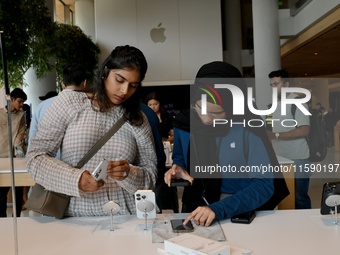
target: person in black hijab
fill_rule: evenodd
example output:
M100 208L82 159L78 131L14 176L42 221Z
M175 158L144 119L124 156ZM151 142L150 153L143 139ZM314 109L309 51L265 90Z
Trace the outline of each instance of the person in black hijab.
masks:
M195 85L192 86L191 109L184 111L176 116L174 123L175 135L173 158L174 165L165 175L164 179L168 186L173 178L182 178L190 181L192 185L184 188L182 212L191 212L186 221L193 218L197 224L209 226L214 219L223 219L254 210L274 209L279 202L289 194L288 190L282 175L277 176L272 173L240 173L240 170L254 166L259 168L264 165L273 167L279 166L274 151L266 134L264 126L254 127L248 124L251 119L261 121L261 117L251 113L245 99L242 106L238 101L234 102L233 95L229 89L223 88L216 88L214 84L231 84L247 98L247 87L238 69L227 63L219 61L215 61L202 66L196 76ZM197 170L206 170L209 166L228 167L236 171L227 173L220 172L216 173L206 172L197 174ZM217 118L228 123L221 125L213 125ZM243 106L244 114L238 115L233 113ZM205 107L202 95L206 95ZM205 109L208 114L203 114Z

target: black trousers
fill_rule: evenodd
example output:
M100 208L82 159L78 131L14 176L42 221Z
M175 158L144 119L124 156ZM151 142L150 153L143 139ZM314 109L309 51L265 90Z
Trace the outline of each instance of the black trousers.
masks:
M7 208L7 197L10 187L0 187L0 217L7 217L7 212L6 214ZM20 217L21 212L23 203L23 187L17 187L15 188L16 202L16 211L17 217Z
M156 183L156 187L154 191L155 193L156 198L156 202L160 211L159 213L162 213L162 210L170 209L174 211L174 213L178 213L179 211L178 197L177 192L177 188L175 187L168 187L163 181L157 184Z

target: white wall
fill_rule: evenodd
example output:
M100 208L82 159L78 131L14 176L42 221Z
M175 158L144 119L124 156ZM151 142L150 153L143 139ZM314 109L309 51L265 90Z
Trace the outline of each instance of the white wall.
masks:
M23 88L24 91L27 95L27 99L26 103L30 105L31 107L32 114L33 114L36 108L36 107L41 101L38 96L44 96L47 92L52 91L56 91L56 74L53 72L41 79L38 79L33 68L30 68L25 74L24 76L25 82L29 85Z
M76 1L75 4L75 24L80 27L87 36L91 37L93 41L95 37L94 18L94 5L93 0L83 0L81 1ZM69 14L66 16L69 17Z
M187 84L194 79L199 68L205 63L216 60L222 60L222 35L220 11L220 0L214 0L137 0L101 0L95 2L95 25L96 41L101 49L101 62L116 46L127 44L135 46L142 50L148 60L149 68L145 80L144 85L164 85ZM167 38L163 43L154 43L150 37L150 33L151 29L156 28L161 22L165 31L164 33Z

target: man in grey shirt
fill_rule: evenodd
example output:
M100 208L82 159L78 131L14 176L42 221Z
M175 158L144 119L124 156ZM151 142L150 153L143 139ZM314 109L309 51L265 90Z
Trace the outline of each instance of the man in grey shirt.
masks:
M284 87L289 87L289 75L287 71L283 70L272 71L268 76L270 79L270 84L272 88L277 88L278 96L278 104L276 109L273 113L273 120L277 120L273 125L272 131L267 130L267 134L272 141L272 144L276 154L291 160L294 161L295 167L295 209L311 209L311 201L308 193L310 173L304 173L304 168L310 164L309 157L309 147L306 138L309 133L309 115L305 115L298 107L294 115L291 110L292 104L286 104L286 115L281 115L281 89ZM291 99L298 97L298 94L290 93L286 98ZM302 105L308 110L308 105L304 104ZM289 124L287 120L291 120ZM294 120L296 125L294 127Z

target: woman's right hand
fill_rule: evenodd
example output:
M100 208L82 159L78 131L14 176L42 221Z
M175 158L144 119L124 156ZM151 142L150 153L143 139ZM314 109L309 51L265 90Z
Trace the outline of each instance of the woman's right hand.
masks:
M85 192L94 192L104 185L104 181L102 180L96 181L91 175L88 171L84 171L80 178L78 185L79 189Z
M164 178L165 183L170 187L172 178L173 179L183 179L189 181L192 186L194 180L189 174L188 172L181 167L175 164L173 164L173 166L165 173Z

